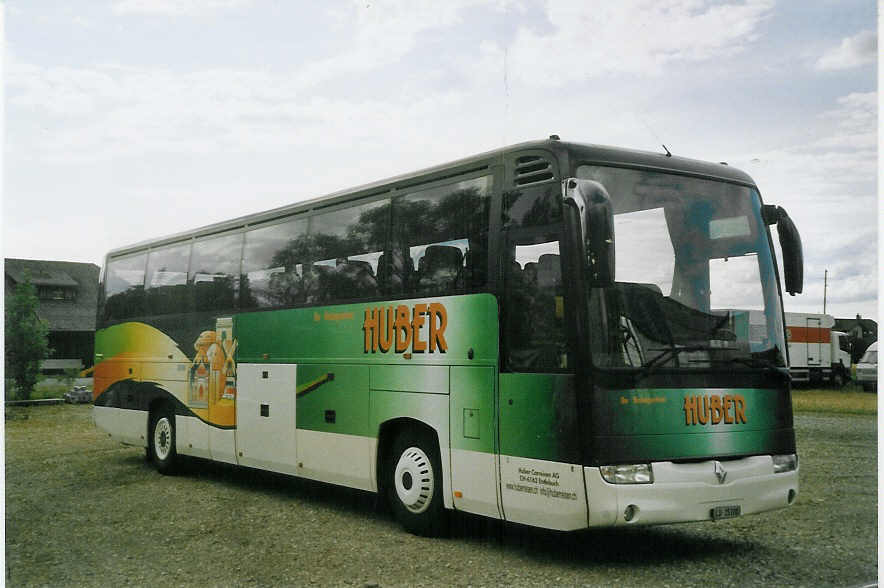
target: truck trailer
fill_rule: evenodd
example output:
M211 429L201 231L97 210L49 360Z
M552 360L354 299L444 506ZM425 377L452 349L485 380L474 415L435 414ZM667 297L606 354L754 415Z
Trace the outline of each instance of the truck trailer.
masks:
M834 330L834 317L824 314L785 312L785 318L790 370L793 381L818 383L825 381L840 387L849 380L851 361L847 334Z
M847 333L834 330L835 319L831 315L810 313L784 312L789 359L789 369L793 382L810 383L818 383L827 382L840 387L850 380L851 361L849 340ZM740 322L748 316L748 335L753 346L762 345L761 335L765 329L766 320L763 312L754 310L746 311L731 310L738 332Z

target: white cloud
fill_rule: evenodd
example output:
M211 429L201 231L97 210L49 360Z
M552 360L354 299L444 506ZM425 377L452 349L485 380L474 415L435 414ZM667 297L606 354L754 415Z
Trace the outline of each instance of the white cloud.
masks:
M767 152L735 162L749 172L760 186L766 202L785 206L801 232L805 259L805 287L802 296L785 298L786 310L820 312L822 308L824 271L829 270L828 298L829 312L847 316L860 312L865 316L875 316L878 291L877 235L878 229L876 181L877 177L877 92L850 94L837 99L837 107L820 114L805 143Z
M877 33L873 30L867 30L842 40L839 46L831 48L818 58L815 64L815 68L822 71L826 71L847 69L874 63L877 59Z
M211 11L231 9L246 5L250 0L119 0L111 7L116 14L133 15L178 16L191 16Z
M839 127L851 133L862 133L875 130L877 123L878 99L877 92L856 92L839 98L837 108L822 113L820 117L832 119L838 122Z
M507 48L490 41L482 45L483 70L499 71L505 51L511 77L530 85L559 86L609 73L660 74L665 65L678 62L696 62L732 55L743 50L757 38L759 26L770 15L773 0L748 0L740 2L712 3L701 0L677 0L666 2L655 0L630 0L617 2L591 3L582 1L568 2L547 2L546 7L547 16L554 29L552 33L538 32L526 27L521 28L513 42Z
M344 51L332 56L312 61L301 68L297 74L297 80L303 86L311 86L350 74L362 74L378 67L396 63L415 48L422 35L432 30L449 27L458 23L465 8L482 2L479 0L447 0L443 2L432 0L352 0L343 8L338 7L328 10L335 28L348 40Z
M861 151L868 155L870 151L876 150L878 142L877 131L878 97L876 92L852 93L838 99L838 107L820 114L820 119L832 121L837 125L834 133L813 142L809 147L821 149L835 149Z
M352 99L345 96L328 97L303 91L297 75L276 72L220 69L180 73L164 68L97 67L93 68L43 67L26 64L11 64L8 80L7 103L19 113L36 115L45 123L38 133L17 133L23 150L55 162L91 161L150 153L198 154L252 151L263 152L285 151L296 145L309 146L329 136L348 137L352 141L369 141L385 135L419 140L420 123L449 111L453 116L462 100L461 94L453 90L426 93L417 85L402 83L392 99Z
M870 194L853 194L850 189L860 183L873 189L877 175L877 92L850 93L837 99L837 107L819 114L817 118L818 124L811 124L806 139L802 143L761 153L751 157L739 158L754 174L770 176L775 185L789 185L788 196L800 194L803 200L812 195L821 196L820 201L829 203L833 197L853 198Z

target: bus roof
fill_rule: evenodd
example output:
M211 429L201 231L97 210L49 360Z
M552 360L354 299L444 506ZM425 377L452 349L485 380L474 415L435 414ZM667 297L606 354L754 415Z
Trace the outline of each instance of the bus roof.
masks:
M203 237L269 221L274 219L328 207L391 189L411 186L445 178L447 175L464 173L474 166L478 169L483 166L503 163L507 155L524 150L547 150L558 156L581 163L641 168L663 172L678 173L754 186L754 181L745 173L724 163L713 163L659 153L606 146L568 142L550 138L545 140L529 141L500 148L442 164L407 173L276 208L117 248L108 253L108 257L120 256L155 246L165 245L195 237Z

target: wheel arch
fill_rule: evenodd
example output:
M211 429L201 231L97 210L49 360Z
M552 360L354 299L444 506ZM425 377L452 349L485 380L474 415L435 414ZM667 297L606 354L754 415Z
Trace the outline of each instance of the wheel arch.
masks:
M152 387L151 393L145 394L147 409L147 435L146 439L149 439L152 420L154 415L164 410L171 412L173 416L176 412L176 403L173 401L168 392L158 387Z

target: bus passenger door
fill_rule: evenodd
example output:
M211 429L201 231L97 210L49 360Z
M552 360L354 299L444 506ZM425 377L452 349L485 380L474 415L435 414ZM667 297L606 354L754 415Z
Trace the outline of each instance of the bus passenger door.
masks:
M502 332L502 363L499 387L500 482L502 510L505 520L563 530L574 530L587 525L587 506L577 433L577 412L573 355L569 352L564 317L564 299L558 231L557 225L507 230L507 252L509 256L505 270L505 293Z
M451 485L453 495L455 509L501 519L498 501L498 482L495 444L497 424L495 401L495 369L491 367L470 367L452 366L450 370L449 424L450 438Z
M582 468L578 451L576 411L575 377L569 374L543 373L503 373L500 378L500 468L502 507L505 520L561 530L573 530L587 527L587 506Z

